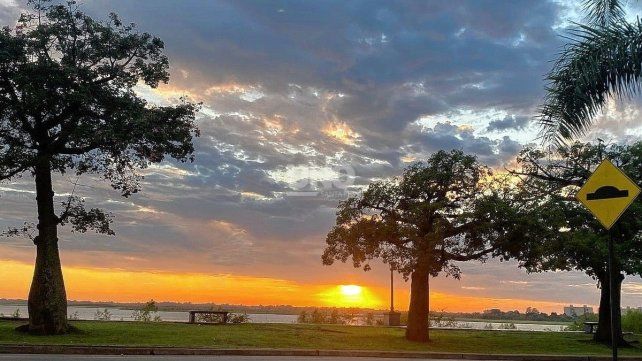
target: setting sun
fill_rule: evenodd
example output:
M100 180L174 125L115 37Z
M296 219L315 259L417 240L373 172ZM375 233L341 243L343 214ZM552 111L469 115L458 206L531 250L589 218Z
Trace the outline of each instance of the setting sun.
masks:
M332 307L354 307L377 308L382 306L381 300L373 291L368 288L356 285L338 285L327 289L318 294L319 298L324 305Z
M342 285L340 286L341 292L342 294L346 296L356 296L361 294L362 292L362 287L355 285Z

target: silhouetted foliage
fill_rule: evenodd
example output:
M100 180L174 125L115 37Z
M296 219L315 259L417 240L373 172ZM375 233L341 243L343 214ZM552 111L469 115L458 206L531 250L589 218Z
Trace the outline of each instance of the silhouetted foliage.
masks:
M583 135L593 122L594 118L604 107L609 99L616 97L622 99L638 93L642 82L642 24L639 19L632 23L626 21L622 4L620 0L588 0L584 2L588 22L573 29L568 34L569 43L565 46L547 77L546 95L541 110L540 120L545 138L561 144L566 140Z
M575 317L570 325L565 328L565 330L570 331L584 331L586 327L584 323L587 322L592 321L590 322L595 322L599 320L599 318L598 314L593 313L595 314L586 314L579 316Z
M158 322L163 321L158 313L158 308L154 300L149 300L142 309L134 311L132 314L132 318L136 321L143 322Z
M483 312L473 312L469 313L461 312L452 312L446 313L450 316L457 319L492 320L528 321L537 321L560 322L569 322L574 319L564 314L558 314L554 312L550 314L548 314L541 312L521 312L517 310L507 311L497 310L490 310Z
M428 341L428 290L429 278L442 272L455 278L460 278L460 270L456 262L472 260L483 260L494 254L499 255L500 244L514 241L519 233L520 214L512 205L511 188L499 178L494 178L490 169L480 164L475 157L459 151L438 151L425 162L416 163L405 169L401 177L390 180L372 182L361 195L342 201L337 212L336 224L327 236L327 247L322 257L323 263L330 266L336 259L343 262L351 260L354 266L369 270L371 259L380 259L407 279L411 277L411 296L408 327L406 335L409 340Z
M618 166L637 184L642 184L642 141L629 145L615 145L605 148L587 143L576 143L547 151L535 148L525 148L518 157L519 170L512 172L522 178L520 187L524 193L524 207L531 209L534 232L524 233L523 242L515 244L514 255L520 261L520 265L531 272L569 270L582 270L596 281L601 290L598 331L595 336L598 341L610 343L609 280L607 269L608 252L607 245L609 233L574 196L579 187L584 184L592 172L602 160L602 156L611 160ZM616 309L620 310L620 296L621 284L625 274L642 276L642 199L637 198L614 227L616 260L614 267L616 274ZM617 331L621 335L619 310L616 322Z
M98 309L94 315L94 320L106 321L110 321L112 317L112 313L107 309L106 308L103 310Z
M304 310L299 315L297 319L297 323L326 324L346 324L354 322L359 317L352 309L339 309L335 308L329 309L321 309L315 308L309 313ZM367 315L373 316L369 312L364 318L364 324L367 320Z
M307 323L308 321L308 315L306 311L304 310L298 315L297 320L297 322L300 323Z

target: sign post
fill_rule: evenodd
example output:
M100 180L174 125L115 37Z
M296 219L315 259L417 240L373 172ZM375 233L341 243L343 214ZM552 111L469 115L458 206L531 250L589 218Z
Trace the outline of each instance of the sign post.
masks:
M614 299L615 298L614 289L615 274L614 269L613 235L613 231L609 228L608 255L609 288L610 310L611 337L612 357L613 361L617 361L618 357L618 351L617 351L619 340L619 336L616 331L616 322L617 310L615 306Z
M617 311L614 300L615 266L614 252L613 248L614 238L612 227L640 193L640 188L621 170L614 165L610 160L605 159L597 168L577 193L576 197L600 222L609 231L608 250L608 262L611 330L611 343L613 360L617 360L617 348L619 340L616 330L616 320Z

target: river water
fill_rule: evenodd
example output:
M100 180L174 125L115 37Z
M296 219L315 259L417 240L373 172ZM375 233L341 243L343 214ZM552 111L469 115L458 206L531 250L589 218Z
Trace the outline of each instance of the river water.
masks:
M106 307L82 307L70 306L68 309L68 316L70 319L87 320L94 320L95 316L98 311L103 312L106 308L111 315L111 320L116 321L134 321L132 314L134 310ZM266 314L248 314L251 323L296 323L298 315ZM179 322L188 322L189 318L188 312L182 311L160 311L156 314L164 321ZM22 306L0 305L0 313L7 317L11 317L18 309L20 313L20 317L27 317L28 314L26 305Z
M555 324L516 323L509 321L503 323L493 322L465 321L453 321L442 325L432 325L435 327L461 329L496 330L539 331L559 332L565 329L566 325ZM272 314L248 314L249 322L254 323L267 323L288 324L297 323L298 315ZM97 311L103 312L106 308L92 307L82 307L70 306L68 309L68 314L71 319L86 320L94 320ZM188 322L189 317L188 312L182 311L159 311L157 315L164 321L181 322ZM133 310L107 307L113 321L133 321ZM27 317L27 305L0 305L0 314L10 318L18 309L21 317ZM359 320L355 320L354 324L360 324Z

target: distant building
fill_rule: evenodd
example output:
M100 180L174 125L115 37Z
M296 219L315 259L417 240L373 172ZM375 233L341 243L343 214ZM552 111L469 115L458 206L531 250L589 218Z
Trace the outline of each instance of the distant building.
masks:
M594 313L592 307L588 307L587 305L584 305L580 307L575 307L577 306L569 305L571 306L564 307L564 314L567 316L572 317L576 317Z

